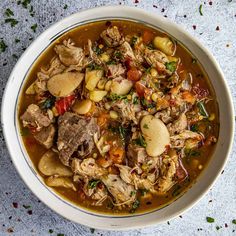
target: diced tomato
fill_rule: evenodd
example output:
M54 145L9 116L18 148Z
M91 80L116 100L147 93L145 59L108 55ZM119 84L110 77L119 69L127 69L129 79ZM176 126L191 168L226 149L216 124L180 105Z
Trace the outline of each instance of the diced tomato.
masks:
M64 114L70 107L75 99L75 95L70 95L70 96L62 98L57 101L56 100L55 106L57 110L57 111L59 114L60 115Z
M118 147L112 147L109 151L109 153L110 157L113 162L113 163L120 164L122 163L124 156L124 150L122 148Z
M139 96L139 97L143 97L148 100L150 100L151 90L149 89L144 85L140 82L139 81L135 83L135 89L137 93Z
M102 126L106 126L108 123L108 121L110 117L108 113L102 113L98 116L97 121L98 125L102 127Z
M136 68L134 67L132 67L129 71L128 69L127 75L127 79L132 81L136 81L140 80L141 76L142 76L142 72Z
M154 34L150 31L146 31L148 30L144 31L142 38L144 43L147 44L149 44L154 38Z
M132 59L130 57L126 57L128 58L125 58L125 62L124 63L127 69L127 70L131 69L133 62L132 64Z

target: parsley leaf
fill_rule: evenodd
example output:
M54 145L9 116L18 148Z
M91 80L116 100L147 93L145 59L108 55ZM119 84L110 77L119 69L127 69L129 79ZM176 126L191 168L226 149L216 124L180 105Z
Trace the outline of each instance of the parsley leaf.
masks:
M200 4L199 8L199 12L202 17L203 15L202 10L202 6L204 5Z
M149 129L149 126L145 123L143 126L143 128L148 129Z
M174 61L170 61L172 62L167 62L165 63L166 69L170 71L170 72L174 72L176 69L177 63Z
M11 27L14 27L17 23L18 25L18 21L16 19L12 18L7 18L6 20L5 18L5 23L10 23Z
M68 7L68 5L66 3L63 8L63 9L67 9Z
M215 219L211 217L206 217L207 222L210 223L216 222L215 221Z
M34 32L36 32L37 26L39 25L35 24L30 27L33 31Z
M132 205L132 207L130 211L130 213L134 213L136 210L140 205L140 201L138 200L136 200Z
M11 9L7 8L5 12L5 15L8 17L14 16L14 14Z
M145 148L147 145L145 140L141 134L138 138L133 140L135 144Z
M204 118L208 118L209 117L208 112L207 112L205 107L202 101L198 102L197 104L199 111L199 112Z
M1 39L0 42L0 52L5 52L6 48L8 47L5 43L3 39Z
M95 188L100 181L101 180L90 180L88 184L88 188L91 189Z

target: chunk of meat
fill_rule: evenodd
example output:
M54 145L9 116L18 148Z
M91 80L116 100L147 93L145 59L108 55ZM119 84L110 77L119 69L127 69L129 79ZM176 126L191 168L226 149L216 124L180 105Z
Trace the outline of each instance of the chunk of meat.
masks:
M155 117L161 120L166 124L170 122L172 119L171 114L171 110L172 109L168 108L167 109L160 111L155 114Z
M79 146L83 145L85 141L87 141L91 140L94 134L94 133L98 132L98 127L95 118L83 118L74 113L69 112L65 112L64 115L60 116L58 120L58 136L57 145L59 152L59 157L63 164L65 165L69 165L69 162L70 158L75 151L77 151Z
M95 159L91 158L87 158L81 161L80 159L75 158L72 160L71 167L72 169L75 174L78 174L86 178L88 177L93 178L99 178L107 173L106 169L102 168L96 164Z
M128 149L127 154L128 161L130 166L133 167L138 164L140 163L144 163L146 159L147 155L145 148L141 147L131 143L131 144L128 145Z
M91 153L95 146L94 142L92 138L88 138L90 139L84 141L83 144L81 144L78 148L78 155L83 158L87 156Z
M108 70L108 77L113 78L115 78L119 76L124 74L125 73L125 69L121 64L113 65L112 64L107 66Z
M123 181L118 175L110 174L106 176L103 176L101 179L102 181L105 185L110 193L111 193L115 200L115 204L120 205L129 204L135 201L135 195L132 194L134 190L134 186L128 184Z
M133 51L129 43L125 41L119 48L119 51L122 53L123 57L124 58L128 58L126 57L130 58L135 61L136 59Z
M35 104L30 104L24 114L22 115L20 119L21 119L24 127L34 128L38 131L39 131L44 127L46 127L50 125L52 121L53 120L50 120L48 116L44 114L40 108Z
M121 35L117 26L111 26L113 27L109 27L102 32L100 36L101 36L101 37L107 45L107 46L112 47L116 47L120 45L124 40L123 36Z
M185 130L179 134L171 136L170 138L171 142L171 147L180 148L184 147L186 140L192 139L197 141L199 142L203 140L204 138L203 134L199 134L199 133L188 130Z
M172 135L178 134L182 132L186 129L188 124L186 115L184 114L186 113L182 113L177 120L175 120L172 124L170 123L167 127L171 136Z
M104 185L101 185L101 188L100 185L96 188L95 189L93 195L90 197L94 200L96 200L96 201L95 205L97 206L101 206L103 202L107 199L108 195L107 189L106 189Z
M53 124L51 124L47 127L43 127L38 133L34 134L35 139L46 148L48 149L52 147L53 143L56 130Z
M168 156L165 156L163 159L161 167L161 176L158 180L156 187L157 191L161 193L166 193L175 183L175 179L174 179L178 165L178 159L177 155L173 155L172 157Z
M166 55L160 51L158 50L151 50L147 48L145 48L144 53L144 57L148 64L153 67L157 68L159 72L163 72L167 74L171 74L166 68L165 63L169 62L169 61Z
M75 47L71 40L70 39L64 41L63 44L57 45L54 48L55 51L58 55L62 63L67 66L74 65L78 65L78 64L82 66L84 57L85 57L84 54L83 49L78 47Z
M102 62L97 55L93 50L92 47L92 43L90 39L88 39L88 46L89 54L91 58L95 63L99 65L103 63Z

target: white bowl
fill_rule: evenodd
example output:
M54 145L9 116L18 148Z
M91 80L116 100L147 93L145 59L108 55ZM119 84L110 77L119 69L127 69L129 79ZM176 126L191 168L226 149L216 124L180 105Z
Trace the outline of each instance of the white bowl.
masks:
M15 166L23 180L38 198L56 212L72 221L95 228L115 230L128 229L142 227L166 221L180 214L194 205L206 192L214 182L224 167L232 145L234 128L234 122L233 105L229 90L227 86L222 72L218 64L209 51L205 48L195 39L180 27L164 18L144 11L136 8L120 6L110 6L108 7L102 7L84 11L74 14L53 25L38 37L23 54L16 65L11 74L6 87L2 103L2 124L6 142L12 159ZM187 191L184 195L169 205L159 210L148 213L138 215L122 216L117 216L97 214L76 206L57 195L43 183L42 179L39 174L35 171L32 163L25 149L20 136L17 118L17 110L18 96L25 80L26 76L32 65L38 57L51 43L56 38L72 28L86 23L105 19L127 19L134 20L141 23L145 23L167 32L181 42L185 47L189 49L203 66L207 73L215 90L219 106L220 116L220 130L218 142L213 156L210 161L207 167L199 177L193 187Z

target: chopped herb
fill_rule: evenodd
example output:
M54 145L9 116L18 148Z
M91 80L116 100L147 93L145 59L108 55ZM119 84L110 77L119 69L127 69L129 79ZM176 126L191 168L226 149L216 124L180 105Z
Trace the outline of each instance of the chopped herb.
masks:
M128 133L128 128L124 128L123 126L115 127L110 125L108 128L108 129L114 133L118 133L123 140L125 140L126 137Z
M132 205L132 207L130 211L130 213L134 213L136 210L140 205L140 201L138 200L136 200Z
M14 16L14 13L10 10L12 9L7 8L5 12L5 15L8 17Z
M27 8L31 1L32 0L23 0L21 3L24 8Z
M141 99L141 104L146 108L151 108L149 109L155 108L156 104L152 102L150 102L144 98Z
M94 228L90 228L90 232L93 234L95 231L95 229Z
M63 8L63 9L67 9L68 7L68 5L66 3Z
M193 58L192 59L192 64L193 64L197 63L197 59Z
M111 60L106 63L108 65L114 65L118 64L114 61Z
M180 192L181 186L180 185L176 185L173 191L172 192L172 196L175 197L179 195L181 191Z
M125 95L109 94L111 95L107 95L107 98L111 100L111 101L115 101L123 99L127 99L127 96Z
M146 123L145 125L144 123L143 128L148 129L149 129L148 125Z
M5 52L6 48L8 47L5 43L3 39L1 39L0 42L0 52Z
M12 18L7 18L6 20L5 18L5 23L10 23L11 27L14 27L17 23L18 25L18 21L16 19Z
M222 228L222 226L216 226L216 230L218 230Z
M122 59L123 57L122 53L119 51L115 51L113 55L116 59Z
M209 116L207 111L206 110L204 105L202 101L201 101L197 103L198 109L199 107L199 112L204 118L208 118Z
M201 16L203 15L202 10L202 4L200 4L199 8L199 12Z
M148 190L146 189L140 189L141 196L145 196L147 194Z
M134 105L139 104L139 98L137 96L133 98L133 103Z
M200 155L200 151L199 151L192 149L185 149L184 151L186 156L189 157L195 157Z
M194 124L190 126L190 130L194 132L197 132L199 128L197 124Z
M34 31L32 32L36 32L37 26L37 24L32 25L30 28Z
M145 140L141 134L137 139L134 139L134 142L135 144L145 148L147 145L145 141Z
M32 206L28 205L24 205L22 206L26 209L28 209Z
M102 48L99 48L99 46L94 46L92 50L98 55L102 54L103 52Z
M51 229L50 228L48 232L51 234L53 233L53 230Z
M131 47L133 47L136 43L138 39L136 36L133 36L131 40Z
M131 190L130 197L131 197L135 195L136 193L136 191L134 189L132 192Z
M64 234L60 233L58 233L57 236L64 236Z
M236 219L233 219L232 222L234 224L236 224Z
M21 40L16 38L15 41L15 43L19 43L20 41Z
M50 109L52 106L53 108L53 106L55 103L55 98L53 97L51 97L47 99L41 104L42 109Z
M88 68L91 70L102 70L102 67L94 63L90 63L87 67Z
M91 189L95 188L100 181L101 180L90 180L88 184L88 188Z
M170 61L172 62L167 62L165 63L166 69L170 71L170 72L174 72L176 69L177 63L174 61Z
M12 57L16 59L19 57L15 54L13 54Z
M153 50L154 48L153 44L151 43L150 43L147 45L148 49Z
M211 217L206 217L207 222L210 223L216 222L215 221L215 219Z

